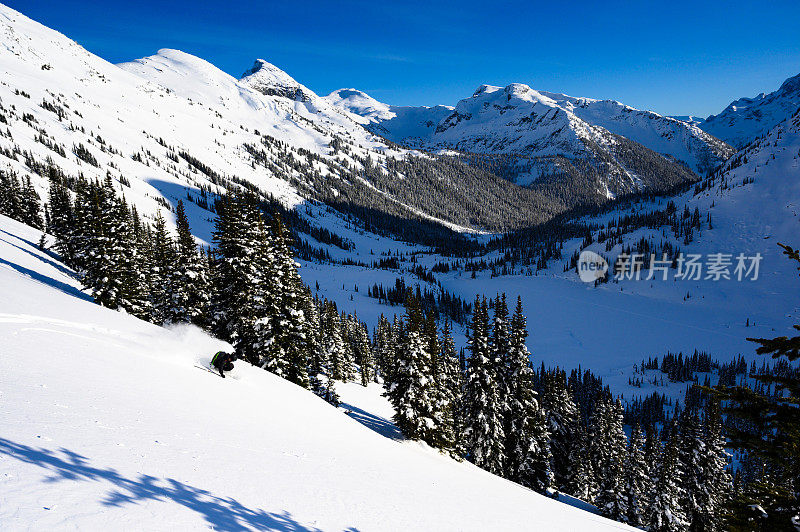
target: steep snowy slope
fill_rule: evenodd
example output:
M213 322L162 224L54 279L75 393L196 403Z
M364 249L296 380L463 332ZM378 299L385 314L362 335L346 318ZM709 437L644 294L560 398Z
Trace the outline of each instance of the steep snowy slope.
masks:
M553 99L560 107L570 111L587 123L602 127L615 134L620 135L643 145L656 152L670 156L687 164L700 175L704 175L715 168L732 154L733 150L723 142L704 132L694 124L665 117L650 111L642 111L613 100L595 100L587 98L577 98L561 94L544 92L544 94Z
M641 111L614 101L572 97L561 94L533 90L527 85L515 83L503 88L486 85L479 87L472 97L461 101L451 113L445 114L442 108L408 108L403 115L394 107L379 103L363 93L349 89L335 92L328 97L336 105L367 118L372 130L395 142L428 148L450 148L480 153L525 155L531 157L564 156L571 159L591 159L598 156L591 151L614 152L615 135L622 136L654 151L684 162L696 172L703 175L726 159L733 152L728 146L691 124L646 111ZM371 111L378 108L394 112L395 116Z
M0 334L4 344L0 360L0 477L2 481L1 530L103 529L346 530L612 530L626 527L536 494L465 463L459 463L423 447L377 434L311 394L262 370L241 364L224 380L201 367L222 344L193 328L163 329L85 301L68 269L35 247L39 232L0 216Z
M762 93L753 98L744 97L734 101L718 115L711 115L700 125L701 129L721 139L738 148L742 147L757 137L766 133L797 110L800 105L800 74L784 81L779 89L769 94Z

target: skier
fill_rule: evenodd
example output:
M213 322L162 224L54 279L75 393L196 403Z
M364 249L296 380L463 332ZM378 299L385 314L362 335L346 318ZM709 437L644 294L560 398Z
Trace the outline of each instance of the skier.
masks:
M233 361L235 360L235 356L233 354L222 351L218 351L212 359L211 364L214 368L218 370L221 377L225 379L224 371L231 371L233 368Z

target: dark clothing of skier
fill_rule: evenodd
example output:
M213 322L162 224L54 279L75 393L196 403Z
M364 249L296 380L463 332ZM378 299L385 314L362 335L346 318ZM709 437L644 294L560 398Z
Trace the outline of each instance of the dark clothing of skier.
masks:
M234 356L231 354L223 351L219 351L213 356L211 363L214 368L218 370L221 377L225 379L224 371L231 371L233 367Z

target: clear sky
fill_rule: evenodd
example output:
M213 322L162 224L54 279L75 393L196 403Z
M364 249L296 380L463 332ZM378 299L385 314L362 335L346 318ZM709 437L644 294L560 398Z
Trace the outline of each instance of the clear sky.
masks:
M9 6L67 35L94 53L114 63L151 55L161 48L176 48L201 57L237 77L257 58L266 59L321 95L342 87L356 87L385 102L400 105L454 104L484 82L500 86L519 81L538 89L597 98L609 98L664 114L706 115L719 112L734 98L775 90L784 79L800 72L800 1L676 0L537 2L407 0L393 3L363 0L301 1L109 0L2 0Z

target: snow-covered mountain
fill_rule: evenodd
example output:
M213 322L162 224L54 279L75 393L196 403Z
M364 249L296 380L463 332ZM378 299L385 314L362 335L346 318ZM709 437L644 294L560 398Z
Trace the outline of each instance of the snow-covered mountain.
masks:
M176 50L161 50L154 56L116 66L90 53L70 39L4 6L0 6L0 40L5 51L0 57L0 102L4 134L0 140L0 157L3 167L34 178L34 183L44 194L48 167L56 168L71 176L83 175L89 179L111 176L146 218L176 199L195 199L240 186L252 187L292 207L308 200L311 184L302 178L302 167L292 162L314 158L319 194L332 194L332 190L347 186L342 166L344 160L350 170L360 168L355 156L381 161L387 154L399 155L345 114L313 95L298 99L266 90L266 85L300 87L285 74L259 61L260 68L241 82L203 60ZM190 216L200 222L194 230L208 242L211 214L190 202ZM81 145L92 156L81 159L75 153ZM336 156L330 146L337 141L342 148ZM282 143L279 147L270 142L277 138Z
M631 173L629 168L614 155L621 136L655 152L685 163L694 171L703 175L726 159L732 152L729 146L699 129L695 124L636 109L611 100L597 100L535 90L524 84L515 83L504 87L481 85L470 98L462 100L451 110L445 107L398 108L381 104L360 91L349 89L335 92L327 98L340 107L367 118L371 130L397 143L428 149L451 149L484 154L510 154L548 161L555 157L565 157L572 160L614 159L609 175ZM538 174L549 173L546 164L539 164Z
M416 145L420 145L432 135L440 121L452 114L454 107L441 105L431 107L423 106L395 106L379 102L367 94L356 89L339 89L325 97L332 104L347 111L353 115L370 129L384 137L395 142Z
M383 103L376 100L367 94L356 89L348 88L344 88L333 92L325 97L332 105L344 109L356 116L358 121L365 124L389 120L395 117L396 113L392 110L392 106Z
M768 94L762 93L753 98L744 97L732 102L719 114L710 116L699 126L705 131L721 139L738 148L742 147L757 137L766 133L795 112L800 106L800 74L785 80L779 89Z

